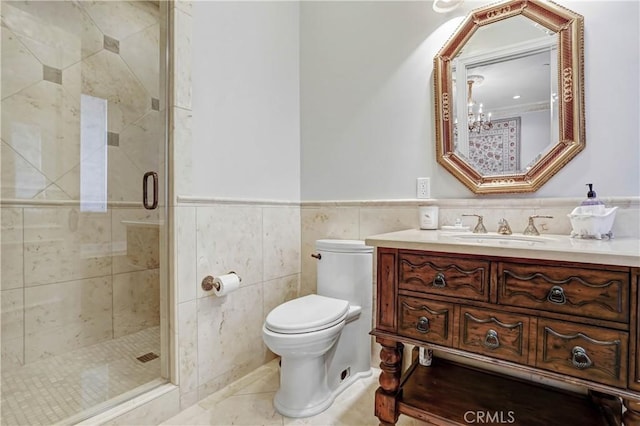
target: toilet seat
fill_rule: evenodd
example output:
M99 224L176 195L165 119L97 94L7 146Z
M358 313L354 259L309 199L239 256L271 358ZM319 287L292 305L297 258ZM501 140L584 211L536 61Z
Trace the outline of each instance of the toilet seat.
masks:
M313 294L292 300L284 303L273 309L267 316L264 327L273 332L285 334L294 334L307 333L325 329L333 326L339 323L345 319L349 309L349 305L348 301Z

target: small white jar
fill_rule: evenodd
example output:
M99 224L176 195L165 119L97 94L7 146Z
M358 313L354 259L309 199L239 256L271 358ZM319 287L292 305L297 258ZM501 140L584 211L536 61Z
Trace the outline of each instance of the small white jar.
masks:
M433 230L438 229L438 206L420 206L419 209L419 219L420 229L429 230Z

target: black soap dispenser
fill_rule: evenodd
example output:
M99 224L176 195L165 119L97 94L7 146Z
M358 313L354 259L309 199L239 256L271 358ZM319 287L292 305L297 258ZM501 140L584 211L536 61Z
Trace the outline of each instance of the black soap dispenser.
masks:
M604 213L605 209L604 203L597 198L597 194L593 189L593 183L588 183L589 191L587 193L587 197L581 204L583 214L600 215Z

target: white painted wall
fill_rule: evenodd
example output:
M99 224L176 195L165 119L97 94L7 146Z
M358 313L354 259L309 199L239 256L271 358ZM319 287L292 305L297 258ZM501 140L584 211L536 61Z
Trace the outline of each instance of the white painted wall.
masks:
M193 117L193 194L178 194L214 197L296 201L300 199L299 38L299 2L218 2L194 1L193 6L192 65Z
M464 3L464 9L443 16L432 12L430 2L302 2L300 8L301 129L301 191L303 200L388 199L415 198L415 177L430 176L432 181L432 196L436 198L476 197L435 161L433 114L433 58L468 10L490 3L490 1L472 1ZM584 182L594 182L600 196L640 196L639 99L640 1L608 1L562 0L561 4L585 16L585 83L587 148L535 194L521 195L525 197L571 197L584 195Z
M446 20L432 12L430 2L302 2L300 22L301 34L301 138L302 200L415 198L415 178L419 176L435 176L434 147L431 141L431 98L433 89L429 81L433 58L449 31L437 28Z
M475 197L435 161L432 59L468 11L490 1L469 1L457 12L440 16L432 11L429 2L217 2L195 1L193 7L193 193L184 195L282 200L373 199L415 198L415 177L431 176L434 198ZM596 183L600 196L631 196L640 194L639 93L640 1L603 1L563 0L562 4L585 16L585 73L587 148L537 192L523 197L582 196L585 180Z

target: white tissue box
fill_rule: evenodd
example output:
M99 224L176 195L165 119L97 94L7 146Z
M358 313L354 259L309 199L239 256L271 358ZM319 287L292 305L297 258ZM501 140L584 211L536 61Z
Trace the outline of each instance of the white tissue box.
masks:
M568 216L570 219L572 227L571 237L588 238L602 239L603 236L613 238L612 229L617 207L609 208L605 208L603 213L599 214L587 213L583 207L576 207Z

